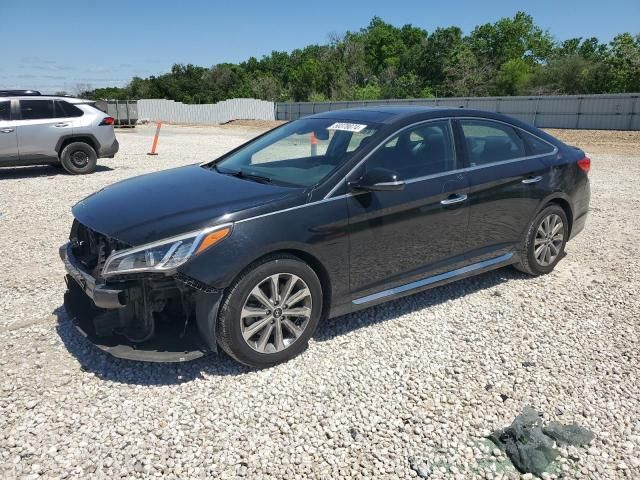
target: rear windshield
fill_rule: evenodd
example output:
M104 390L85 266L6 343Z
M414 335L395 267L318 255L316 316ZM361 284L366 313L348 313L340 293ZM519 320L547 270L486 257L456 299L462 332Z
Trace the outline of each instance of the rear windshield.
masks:
M341 165L367 145L378 130L378 125L349 122L337 122L332 119L315 119L297 120L275 130L258 139L216 163L215 167L222 173L226 173L249 177L259 177L271 183L296 187L307 187L319 183Z

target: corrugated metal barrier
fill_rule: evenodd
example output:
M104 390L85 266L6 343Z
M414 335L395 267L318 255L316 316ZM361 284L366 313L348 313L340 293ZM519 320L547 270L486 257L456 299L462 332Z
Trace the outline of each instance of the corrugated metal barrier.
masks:
M162 121L171 123L194 124L221 124L232 120L247 119L274 120L274 102L251 99L238 98L227 100L214 104L185 104L171 100L157 99L146 99L138 100L138 116L141 120Z
M335 102L293 102L276 104L276 120L292 120L317 113L338 109L395 105L414 106L445 106L485 110L503 113L542 128L622 130L640 130L640 94L604 94L598 95L495 97L471 97L424 99Z

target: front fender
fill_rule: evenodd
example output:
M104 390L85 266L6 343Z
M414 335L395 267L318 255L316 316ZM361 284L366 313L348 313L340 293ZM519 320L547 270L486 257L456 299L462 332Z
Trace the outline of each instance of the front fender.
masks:
M205 251L182 266L179 271L216 289L226 289L242 271L258 259L274 252L285 251L301 252L306 256L313 258L328 273L333 295L348 291L348 273L349 267L347 227L348 223L348 212L345 198L329 202L320 202L270 215L235 222L231 235L219 244Z

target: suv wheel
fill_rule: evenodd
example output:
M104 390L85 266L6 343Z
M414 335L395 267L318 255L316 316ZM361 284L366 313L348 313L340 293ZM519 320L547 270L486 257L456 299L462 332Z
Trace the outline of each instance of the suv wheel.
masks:
M323 296L320 282L316 274L307 264L292 256L279 256L268 258L252 267L239 277L229 289L221 306L217 324L217 336L219 344L225 352L238 361L248 366L260 368L269 366L288 360L302 351L307 345L309 339L314 332L321 316Z
M533 275L541 275L551 272L564 255L564 251L568 235L568 221L564 210L557 205L549 205L537 215L528 228L523 248L520 254L520 262L514 265L520 271Z
M67 145L62 151L60 155L60 160L63 167L69 174L86 174L91 173L95 170L97 162L97 155L94 149L86 143L82 142L74 142Z

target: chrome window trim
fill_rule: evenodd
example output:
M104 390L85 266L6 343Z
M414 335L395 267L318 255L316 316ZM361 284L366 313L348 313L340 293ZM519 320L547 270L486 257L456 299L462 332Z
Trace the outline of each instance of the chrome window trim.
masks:
M346 179L385 144L397 135L405 130L421 124L437 121L448 120L450 127L450 132L454 154L454 158L458 159L458 154L455 143L455 136L453 132L453 120L477 120L500 123L522 131L535 137L541 141L553 147L553 151L547 153L521 157L507 160L498 161L471 167L465 167L458 169L404 180L406 184L415 183L419 181L435 178L442 176L470 171L518 161L533 159L557 154L558 150L557 146L534 134L523 128L501 120L484 118L485 117L445 117L441 118L424 120L405 126L391 134L378 144L378 146L357 163L343 178ZM329 199L334 192L341 186L342 179L325 195L324 199Z
M536 135L530 132L525 129L504 121L479 117L457 117L458 120L469 120L499 123L524 132L533 136L543 142L553 147L552 151L548 153L532 155L528 156L518 157L512 159L504 160L466 167L465 170L475 170L481 168L494 166L500 164L513 163L511 162L519 161L557 154L558 150L556 146ZM526 143L524 139L522 143Z
M412 282L352 300L352 304L359 305L369 303L373 301L420 288L441 281L460 276L460 275L508 261L514 256L511 252L489 259L485 260L450 271L423 278L423 279Z
M466 119L487 121L501 123L529 134L550 145L553 146L553 151L549 153L522 157L503 161L499 161L472 167L466 167L439 173L404 180L404 184L410 184L445 176L453 175L484 168L489 168L494 166L543 157L557 154L558 150L556 146L525 129L504 121L479 117L445 117L443 118L431 119L419 121L397 130L378 144L378 146L363 158L320 200L291 207L235 221L234 223L243 223L252 220L271 216L277 214L345 198L354 197L351 192L334 196L330 196L341 186L341 182L346 179L372 155L387 142L406 129L422 124L437 121L448 120L450 125L450 135L452 135L453 146L455 158L457 159L457 151L455 143L455 136L453 130L453 121Z
M413 127L424 124L439 121L446 121L449 123L450 135L453 135L452 117L442 117L440 118L422 120L405 126L395 131L383 140L351 169L349 171L325 196L325 199L331 198L332 194L341 186L341 182L345 180L367 160L387 143L402 132ZM454 158L457 160L455 148L455 137L452 138L453 144L453 148ZM411 179L409 179L404 181L408 184Z
M513 159L498 161L480 165L476 165L471 167L467 167L463 170L468 171L472 171L480 169L485 168L517 162L543 157L557 153L557 148L556 151L545 154L540 154L522 157L518 157Z
M458 174L466 171L466 168L461 168L459 169L451 170L444 172L417 177L404 181L405 184L409 184L416 183L422 181L436 178L446 176Z

